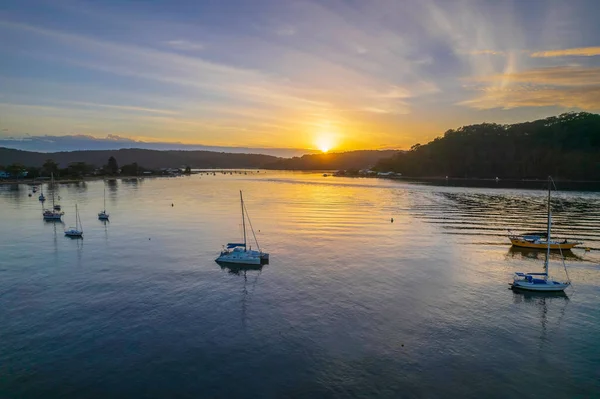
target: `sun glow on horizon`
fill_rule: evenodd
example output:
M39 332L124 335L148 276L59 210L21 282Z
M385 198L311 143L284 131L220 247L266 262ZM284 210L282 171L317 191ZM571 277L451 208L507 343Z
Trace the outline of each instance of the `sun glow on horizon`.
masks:
M328 133L323 133L325 134L321 134L316 138L315 142L316 146L321 152L326 153L331 150L334 146L334 142L333 135Z

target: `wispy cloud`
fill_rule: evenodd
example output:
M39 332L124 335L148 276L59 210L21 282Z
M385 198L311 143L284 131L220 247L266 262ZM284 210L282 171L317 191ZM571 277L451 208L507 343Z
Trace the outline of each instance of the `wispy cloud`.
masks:
M550 67L531 69L522 71L471 78L470 81L483 82L490 82L505 81L508 83L526 83L540 85L565 86L583 86L596 85L600 84L600 67L591 67L589 68L577 66L558 66L554 67Z
M596 56L600 55L600 45L595 47L585 47L564 49L543 51L539 51L531 53L531 57L538 58L563 57L570 56L574 56L587 57Z
M552 107L575 108L591 111L600 111L600 87L595 86L593 87L575 87L563 88L539 87L515 87L508 89L488 90L484 90L482 95L472 99L461 102L460 104L477 109L492 109L496 108L507 109L511 109L523 107Z
M106 104L95 103L82 101L56 101L57 103L61 103L69 105L96 108L106 108L118 110L131 111L155 114L176 115L180 113L170 110L143 107L126 105Z
M294 26L286 25L288 26L284 26L280 27L275 31L277 35L282 36L291 36L296 34L296 28L292 27Z
M185 40L168 40L161 43L171 48L176 50L187 51L199 51L204 49L206 47L202 44L193 42Z
M521 107L543 107L554 106L566 108L577 108L585 110L600 110L600 67L592 68L587 68L571 66L561 66L535 69L477 78L471 80L482 83L502 81L506 83L502 86L494 85L474 88L479 94L475 98L460 102L460 104L478 109L491 109L496 108L509 109Z
M465 53L465 54L472 55L493 55L502 56L506 55L506 51L490 50L473 50Z

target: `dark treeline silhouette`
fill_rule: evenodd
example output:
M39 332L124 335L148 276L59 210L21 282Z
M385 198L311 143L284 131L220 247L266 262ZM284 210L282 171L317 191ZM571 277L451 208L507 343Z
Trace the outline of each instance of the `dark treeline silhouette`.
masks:
M380 161L375 168L380 171L391 171L401 173L405 176L419 177L490 178L514 178L518 179L541 178L551 175L559 179L584 180L600 180L600 115L581 112L582 113L568 113L531 122L503 125L488 123L467 126L447 131L444 135L424 145L415 144L410 151L400 152L389 158Z
M78 170L83 169L84 164L94 168L103 168L106 174L115 174L121 164L128 172L134 172L137 168L154 169L179 167L188 168L252 168L294 170L316 170L359 169L374 166L379 160L391 156L396 151L355 151L340 153L317 154L291 158L280 158L268 155L254 154L223 153L204 151L165 151L138 149L86 151L47 153L30 152L0 147L0 159L3 165L19 164L28 167L43 167L50 160L52 165L43 169L47 172L51 171L58 173L59 167L66 168L73 166Z
M154 169L188 166L195 168L261 168L279 159L273 156L258 154L223 153L206 151L167 151L136 149L108 150L77 151L49 153L30 152L0 147L0 164L6 165L15 164L21 164L27 167L42 167L49 158L62 167L66 167L71 164L81 162L98 168L107 166L114 172L118 167L117 163L108 165L106 160L112 157L117 160L119 165L131 165L136 163L145 168Z
M362 169L372 167L381 160L390 157L398 151L392 150L383 150L379 151L371 150L360 150L358 151L353 151L337 153L309 154L300 157L286 158L281 158L267 166L268 169L289 170L337 170Z

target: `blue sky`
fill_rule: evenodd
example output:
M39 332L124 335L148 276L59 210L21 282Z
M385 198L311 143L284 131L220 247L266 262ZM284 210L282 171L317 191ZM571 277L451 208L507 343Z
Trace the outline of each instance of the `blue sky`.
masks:
M416 142L425 143L450 128L483 121L507 123L534 119L573 110L600 111L600 31L596 1L477 1L473 0L273 1L11 1L0 3L0 138L47 135L87 135L100 138L110 135L137 140L228 146L353 149L358 148L407 148Z

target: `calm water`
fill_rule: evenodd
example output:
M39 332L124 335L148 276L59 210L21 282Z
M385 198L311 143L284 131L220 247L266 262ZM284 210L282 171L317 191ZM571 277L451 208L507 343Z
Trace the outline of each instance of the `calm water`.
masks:
M259 175L195 176L169 179L121 180L107 182L107 208L112 220L106 225L95 218L102 206L102 181L58 186L66 225L43 222L37 194L28 198L28 186L0 185L0 398L85 398L180 397L199 398L316 397L497 398L521 396L535 398L600 398L600 193L563 192L555 202L556 235L584 239L591 252L576 250L566 258L574 288L563 297L515 293L507 289L513 271L540 271L544 254L509 249L505 229L538 230L545 225L544 191L437 187L371 179L324 178L320 174L268 173ZM243 191L261 247L271 252L271 263L259 270L245 272L221 268L213 261L223 243L240 239L239 190ZM74 203L78 202L86 239L73 240L63 236L63 229L74 222ZM565 276L559 260L552 258L553 275Z

